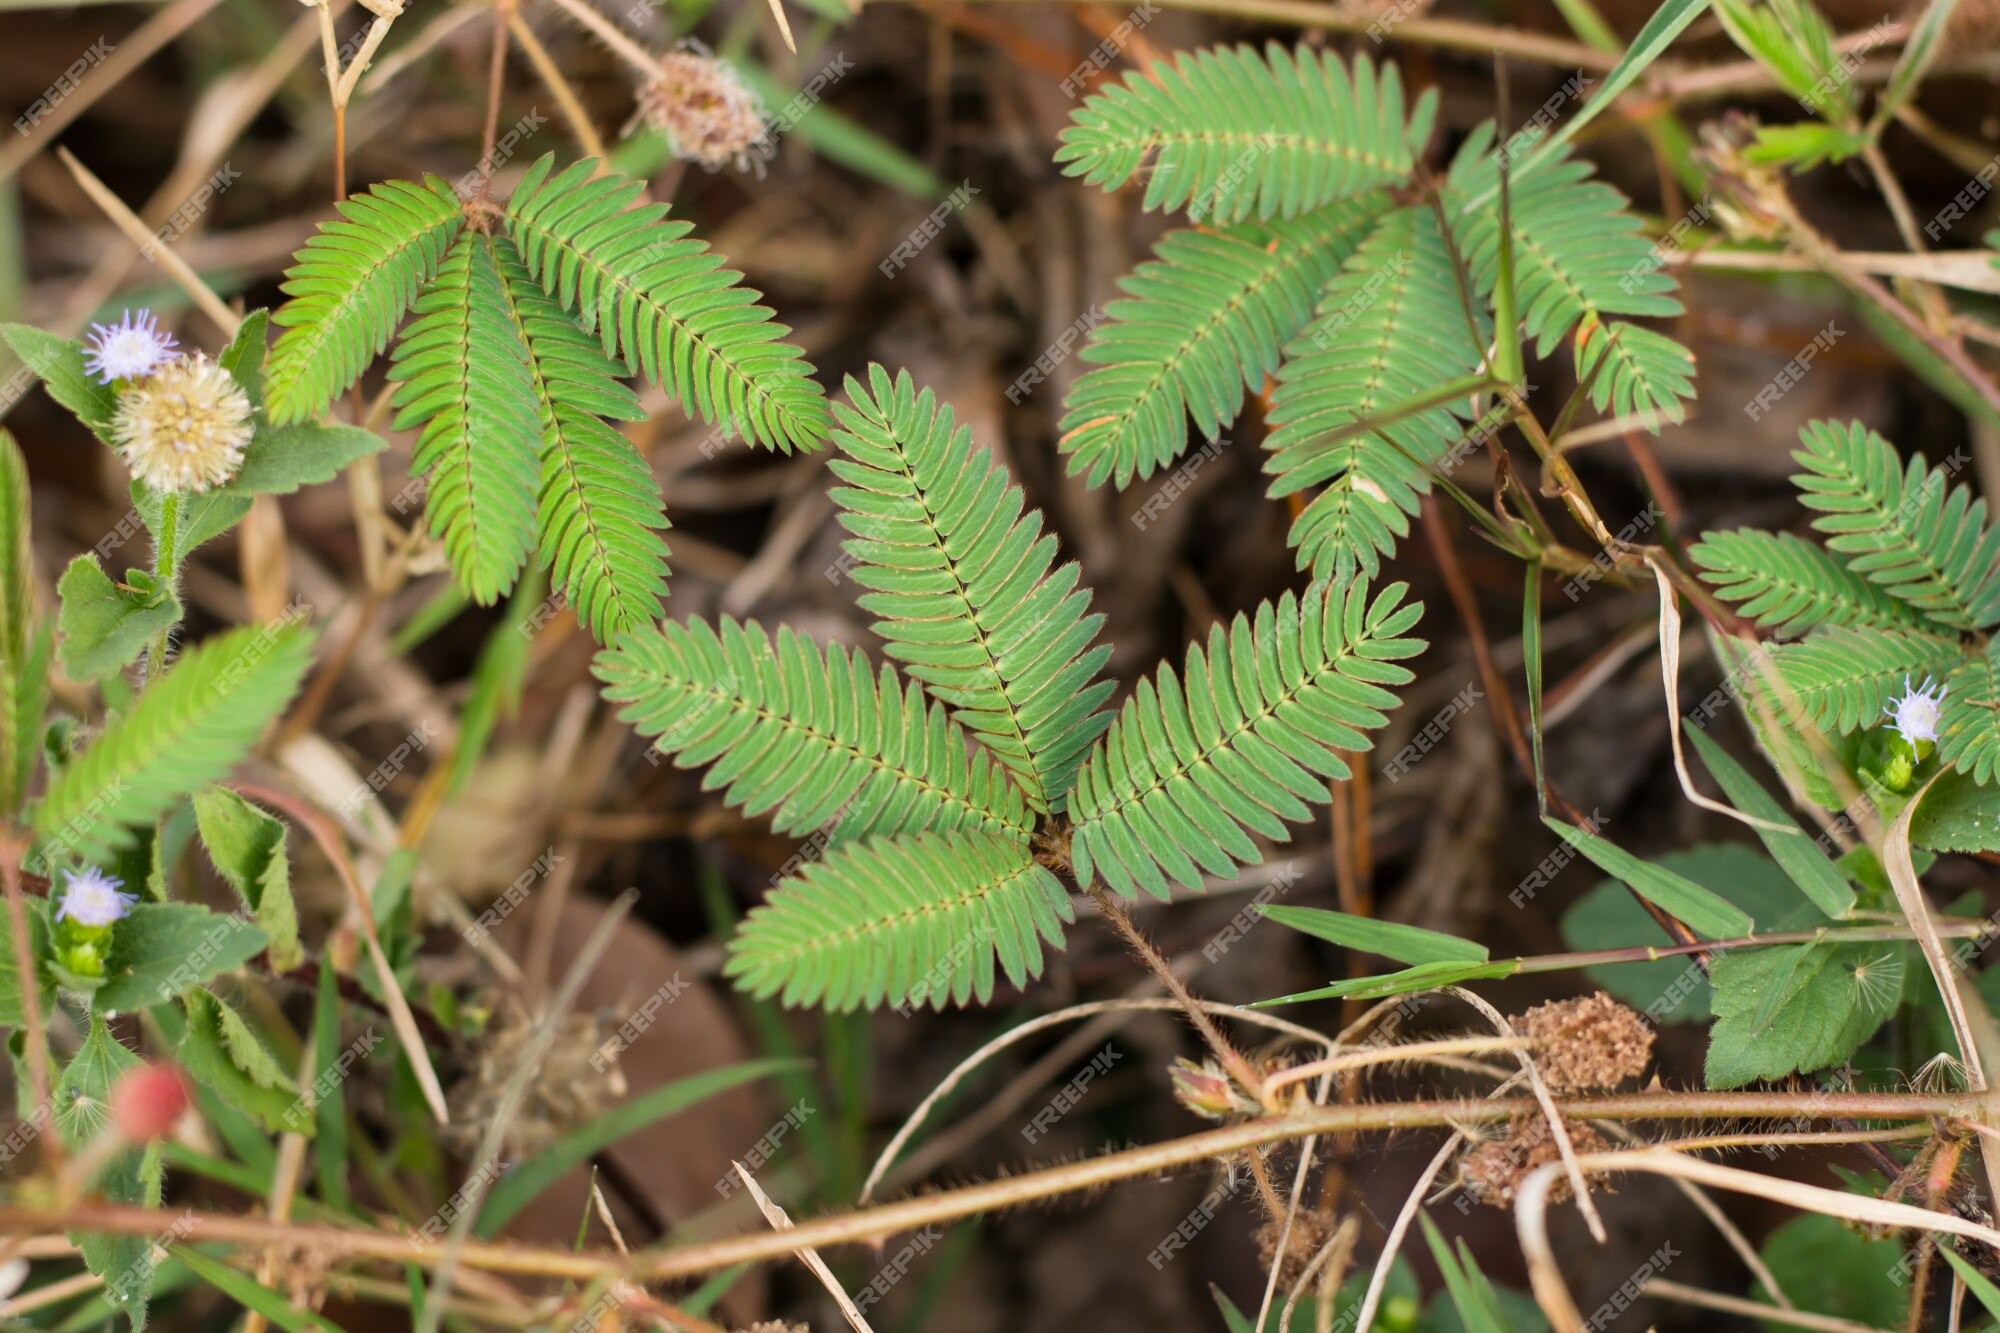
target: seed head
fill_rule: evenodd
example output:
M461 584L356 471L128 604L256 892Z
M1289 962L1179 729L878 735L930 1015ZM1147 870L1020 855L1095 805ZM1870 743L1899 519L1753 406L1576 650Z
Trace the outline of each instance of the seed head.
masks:
M172 335L158 328L155 316L147 308L134 312L127 308L118 324L93 324L91 337L86 345L85 369L102 383L145 378L173 359L178 344Z
M766 139L761 102L731 66L702 50L684 47L659 56L659 74L639 87L637 118L664 135L676 157L697 162L712 171L733 163L741 170L751 166L749 151Z
M136 477L159 492L201 492L229 481L241 467L244 449L253 434L252 411L248 398L228 372L200 352L171 362L149 379L122 392L113 428L120 452Z
M1480 1202L1503 1208L1511 1206L1525 1177L1539 1166L1562 1160L1547 1120L1540 1113L1527 1113L1511 1121L1506 1137L1480 1144L1461 1158L1460 1177L1469 1194ZM1589 1124L1564 1119L1564 1127L1577 1154L1600 1152L1609 1146L1604 1137ZM1560 1202L1571 1196L1566 1174L1555 1179L1548 1196L1551 1202Z
M1649 1060L1655 1033L1637 1013L1601 991L1593 996L1544 1003L1512 1019L1516 1032L1533 1043L1532 1055L1547 1084L1557 1092L1610 1088L1643 1072Z
M66 884L64 895L56 914L58 921L67 920L82 926L99 928L108 927L125 916L137 900L135 895L121 892L122 880L106 875L92 866L80 872L65 872Z

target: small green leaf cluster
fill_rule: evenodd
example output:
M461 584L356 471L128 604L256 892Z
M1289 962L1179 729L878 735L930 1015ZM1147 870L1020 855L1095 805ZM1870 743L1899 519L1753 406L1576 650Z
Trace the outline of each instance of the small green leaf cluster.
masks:
M1433 92L1409 101L1396 66L1275 45L1202 50L1132 75L1084 102L1056 154L1067 172L1112 189L1145 174L1147 208L1185 208L1197 229L1171 231L1130 277L1080 356L1097 367L1078 378L1068 396L1061 446L1074 472L1124 487L1172 464L1188 446L1187 419L1212 437L1240 412L1246 394L1271 378L1266 466L1275 498L1313 491L1289 532L1299 566L1322 578L1374 577L1434 480L1510 420L1530 388L1520 377L1519 339L1544 357L1566 340L1594 405L1653 424L1684 419L1694 365L1685 347L1634 320L1677 315L1672 281L1620 195L1534 125L1503 140L1489 121L1467 138L1441 181L1419 169L1437 111Z
M1889 797L1912 790L1942 771L1939 795L1961 782L1986 789L2000 771L2000 674L1996 673L1992 632L2000 622L2000 530L1989 524L1986 504L1953 477L1965 454L1937 468L1918 455L1905 462L1887 440L1857 424L1821 421L1803 428L1794 483L1824 542L1752 529L1710 533L1689 552L1715 591L1779 642L1736 663L1754 721L1766 714L1778 721L1780 734L1765 733L1765 742L1835 809L1844 804L1810 764L1799 760L1801 728L1827 732L1847 759L1851 774ZM1927 683L1943 692L1933 736L1897 734L1890 726L1890 709ZM1986 845L2000 845L1989 816Z
M288 271L270 372L271 411L280 422L304 422L353 385L406 319L391 360L396 428L420 428L413 468L429 482L425 513L464 591L488 605L513 587L533 554L582 621L603 643L658 616L668 574L664 503L646 463L610 423L643 417L624 375L642 375L704 421L778 451L818 447L829 429L825 401L801 355L753 292L660 204L640 202L644 187L587 159L557 171L551 155L532 166L504 207L463 200L441 179L386 182L342 202Z

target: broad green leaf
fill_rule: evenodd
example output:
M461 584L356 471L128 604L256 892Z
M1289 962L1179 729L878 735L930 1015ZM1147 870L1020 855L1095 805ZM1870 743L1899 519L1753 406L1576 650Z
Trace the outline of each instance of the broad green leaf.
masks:
M1640 895L1665 910L1696 931L1712 938L1729 938L1753 934L1756 925L1751 917L1722 897L1683 876L1635 856L1603 838L1554 819L1544 819L1552 830L1602 869L1626 882Z
M170 590L156 585L142 571L128 571L127 584L121 587L105 575L94 554L77 555L59 580L58 657L64 673L73 680L89 684L123 668L139 656L150 642L179 622L183 608Z
M349 465L386 448L386 440L373 432L351 425L303 422L280 426L260 425L246 450L242 467L225 488L224 494L291 494L306 485L330 481Z
M1809 1072L1843 1062L1873 1035L1901 1000L1905 959L1903 946L1892 944L1815 944L1728 951L1711 962L1714 1023L1706 1064L1706 1082L1713 1089L1735 1088L1758 1079L1778 1079L1795 1072Z
M66 1148L76 1154L103 1133L108 1116L108 1093L119 1076L143 1062L114 1037L101 1018L93 1017L86 1039L53 1087L56 1128ZM106 1289L128 1316L134 1333L145 1327L153 1266L151 1237L71 1231L70 1239L75 1242L89 1270L105 1279ZM116 1152L93 1179L94 1188L106 1201L157 1208L161 1198L162 1172L159 1146L155 1144L144 1150L126 1149Z
M1970 774L1950 769L1938 775L1925 794L1911 821L1911 843L1916 847L1932 850L1971 853L2000 850L2000 785L1980 785Z
M217 357L218 364L233 377L249 399L259 422L263 420L265 381L264 367L267 354L268 311L260 309L247 315L228 344Z
M1372 953L1409 965L1483 963L1491 957L1486 947L1451 935L1411 925L1378 920L1324 909L1263 904L1258 909L1265 917L1302 932L1353 949Z
M293 1131L310 1135L314 1125L313 1117L305 1113L297 1086L235 1009L206 989L196 987L184 993L187 1022L176 1054L180 1062L194 1078L211 1087L236 1109L253 1115L271 1132Z
M217 975L240 968L268 945L264 931L249 921L194 904L140 902L115 927L109 953L106 984L91 997L96 1013L124 1012L159 1004Z
M1768 851L1802 892L1821 912L1832 918L1842 917L1854 907L1854 891L1824 853L1756 779L1699 728L1685 722L1684 727L1709 770L1738 809L1754 818L1786 826L1783 831L1759 826L1754 830Z
M220 873L236 890L268 936L271 968L278 972L289 972L305 958L299 942L297 918L290 882L286 825L226 787L212 785L194 794L193 807L203 844Z
M1789 1220L1772 1232L1760 1247L1760 1255L1785 1294L1803 1311L1848 1320L1859 1326L1901 1329L1908 1313L1910 1293L1906 1278L1905 1247L1901 1238L1873 1237L1858 1232L1839 1218L1818 1214L1808 1214ZM1789 1333L1797 1326L1766 1321L1764 1327L1774 1333ZM1755 1292L1763 1299L1772 1299L1759 1282Z
M795 1065L796 1061L767 1059L742 1063L681 1078L644 1092L590 1121L571 1130L502 1177L489 1193L478 1219L476 1234L489 1239L563 1174L626 1137L720 1093Z
M92 377L85 368L84 349L81 343L24 324L0 324L0 335L41 379L52 397L107 443L112 443L110 431L118 403L113 389Z

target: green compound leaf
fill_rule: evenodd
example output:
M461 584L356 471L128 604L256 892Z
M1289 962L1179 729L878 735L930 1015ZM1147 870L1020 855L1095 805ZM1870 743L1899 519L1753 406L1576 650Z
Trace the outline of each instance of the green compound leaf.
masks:
M910 377L873 366L867 387L849 379L850 406L838 407L840 457L830 465L844 485L833 490L843 526L856 535L844 546L860 562L850 573L866 589L860 607L881 617L873 626L908 673L953 710L954 719L979 737L1039 811L1060 810L1085 751L1111 721L1100 709L1114 687L1099 678L1111 649L1091 645L1105 617L1092 612L1075 563L1052 569L1058 544L1037 510L1025 512L1021 489L928 390L919 395Z
M1350 776L1342 754L1372 747L1364 729L1380 728L1397 699L1389 689L1413 678L1400 661L1423 651L1424 641L1402 637L1418 620L1422 606L1402 603L1406 585L1392 585L1371 600L1364 586L1323 583L1259 606L1254 619L1240 614L1228 630L1216 625L1205 648L1190 648L1182 675L1163 666L1154 682L1143 680L1081 769L1069 806L1074 822L1070 850L1080 884L1097 872L1115 891L1132 898L1142 888L1164 898L1170 879L1198 889L1204 871L1227 879L1264 858L1247 833L1288 842L1286 823L1309 819L1312 804L1329 801L1328 781Z
M293 624L235 628L190 650L53 778L33 813L33 823L46 859L70 855L101 862L133 841L133 829L152 825L178 800L204 784L222 779L245 757L266 726L290 701L311 660L312 633Z
M1270 43L1261 56L1247 45L1182 53L1171 67L1160 61L1088 98L1063 133L1055 159L1067 173L1114 190L1143 173L1147 179L1144 208L1186 209L1191 219L1228 223L1250 218L1293 217L1343 198L1407 182L1429 137L1436 110L1435 93L1425 92L1407 112L1401 75L1393 63L1377 67L1364 54L1353 61L1352 75L1339 57Z
M834 838L849 839L923 830L987 829L1025 838L1033 827L1025 797L991 758L972 754L965 732L885 664L876 675L863 655L836 646L824 649L787 627L773 639L761 625L722 618L717 628L698 621L633 631L595 659L606 698L624 706L619 715L683 768L713 764L703 783L753 815L768 814L779 833L804 833L838 817Z
M892 1005L904 1008L989 1001L999 974L1018 987L1043 971L1043 945L1062 947L1062 925L1073 917L1067 893L1053 874L1038 863L1029 842L1014 835L963 831L917 835L837 848L776 887L764 906L752 910L732 942L725 972L757 997L780 996L786 1005L816 1004L836 1012Z
M269 356L265 405L273 422L281 424L309 419L355 382L370 361L385 348L392 333L463 227L462 203L445 180L430 175L421 183L389 181L335 204L341 218L326 222L300 252L282 288L291 298L271 319L285 328Z

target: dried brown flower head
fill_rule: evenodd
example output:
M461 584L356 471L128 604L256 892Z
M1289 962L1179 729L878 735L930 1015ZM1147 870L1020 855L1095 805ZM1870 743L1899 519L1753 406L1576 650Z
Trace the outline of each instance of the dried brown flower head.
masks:
M689 47L664 53L659 58L659 75L639 87L637 118L664 136L675 155L713 170L732 164L743 170L751 165L750 151L765 141L766 133L761 102L731 66L700 49Z
M1512 1205L1524 1178L1537 1167L1562 1160L1547 1120L1538 1113L1521 1115L1511 1122L1506 1137L1483 1143L1465 1154L1460 1163L1460 1178L1467 1191L1477 1201L1504 1208ZM1608 1149L1608 1141L1590 1125L1565 1119L1565 1128L1578 1155ZM1557 1178L1548 1195L1552 1203L1569 1199L1571 1191L1566 1175Z
M516 1159L529 1156L573 1127L595 1118L615 1103L620 1090L616 1065L593 1060L616 1021L596 1013L568 1013L529 1087L527 1095L510 1125L502 1155ZM497 1108L503 1090L522 1063L536 1034L537 1017L508 1004L494 1015L476 1065L461 1078L451 1091L453 1143L468 1150L476 1145Z
M1531 1009L1511 1020L1516 1032L1533 1043L1532 1055L1547 1084L1555 1091L1605 1090L1643 1073L1649 1061L1655 1033L1639 1014L1601 991L1589 997L1549 1002Z

